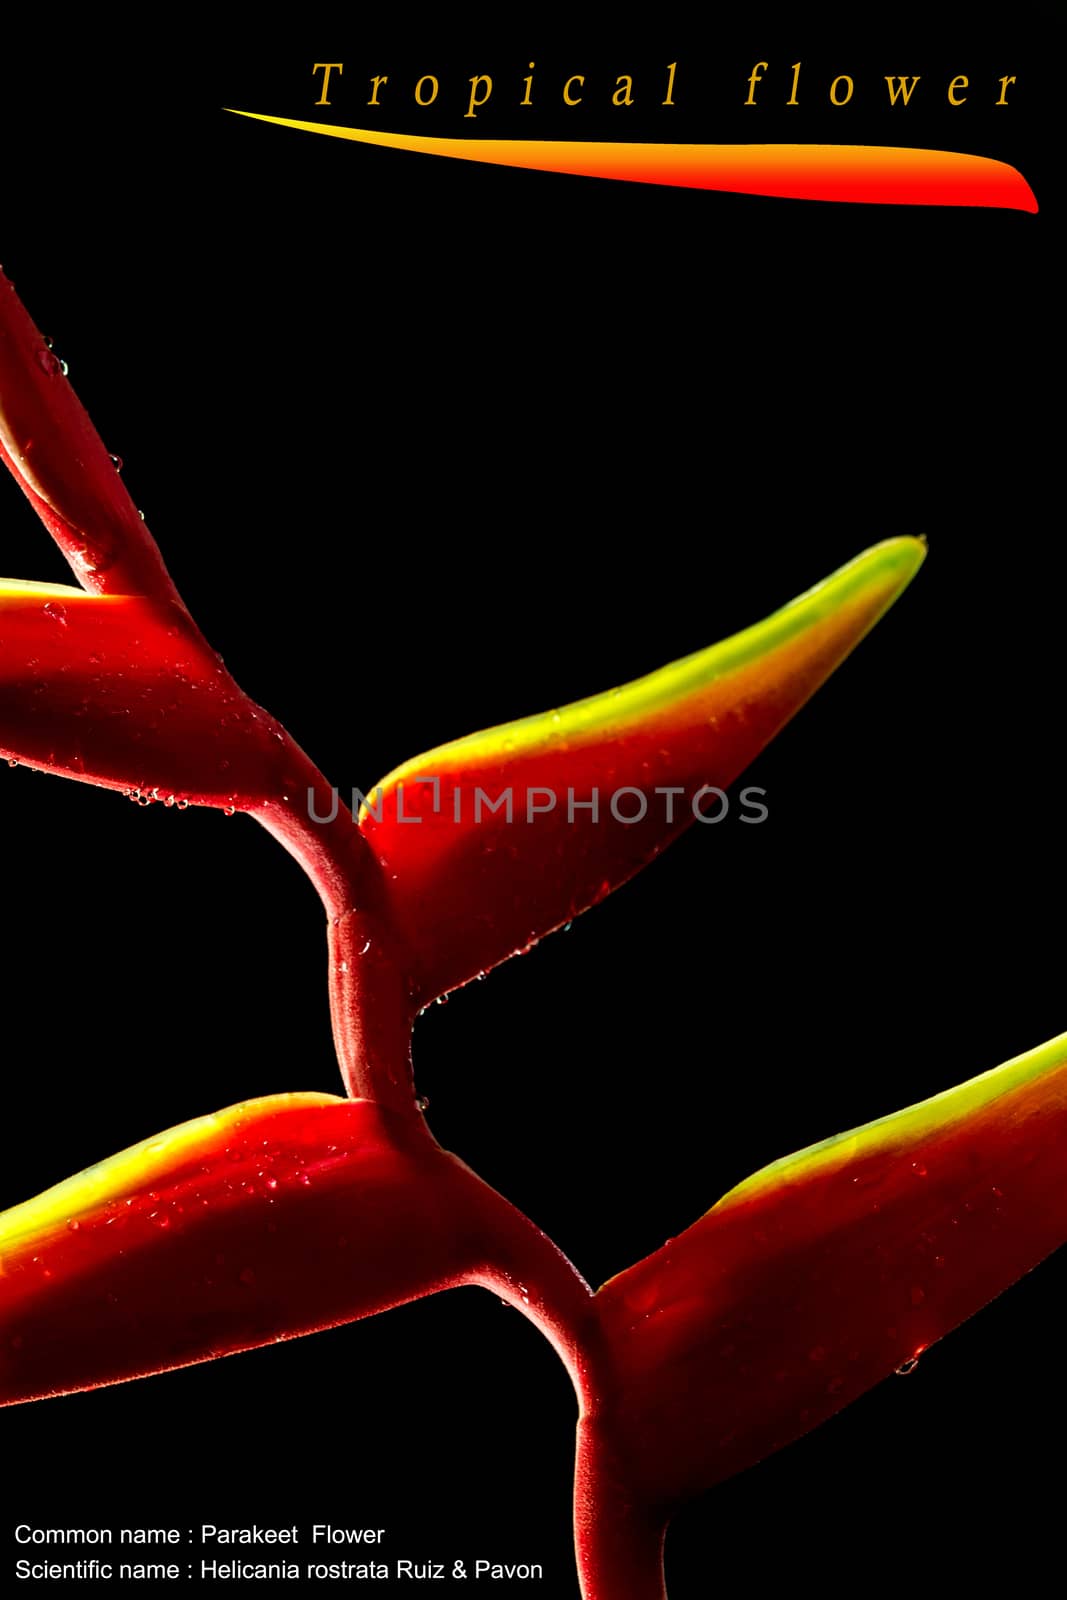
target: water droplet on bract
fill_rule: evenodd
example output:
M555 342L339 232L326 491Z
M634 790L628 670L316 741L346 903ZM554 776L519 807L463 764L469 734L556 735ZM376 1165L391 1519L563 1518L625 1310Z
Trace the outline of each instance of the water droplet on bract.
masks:
M916 1369L919 1363L919 1356L913 1356L900 1364L895 1370L895 1374L899 1376L907 1376L912 1374Z
M923 1177L927 1176L927 1168L925 1164L920 1161L914 1161L912 1164L912 1169L918 1177Z
M170 1226L170 1218L166 1213L157 1211L149 1214L148 1219L156 1228L165 1229Z
M233 804L223 807L223 815L231 818L236 813L236 807Z
M14 768L18 766L18 760L15 758L8 758L8 763L9 767Z
M553 724L559 724L561 721L561 714L558 710L554 710L551 714L551 720Z
M359 953L360 955L364 955L368 953L371 947L371 939L368 938L362 947Z
M561 931L565 933L571 930L573 926L573 921L567 921L562 927Z
M80 1222L76 1219L70 1219L67 1224L68 1230L74 1232L80 1230Z
M60 359L59 364L60 371L65 378L69 373L69 364L64 360Z
M121 471L123 466L123 461L121 457L113 453L109 453L109 457L117 472Z
M58 624L63 626L67 626L67 613L64 605L53 602L47 602L43 608L43 614Z
M428 1096L417 1096L415 1103L416 1107L420 1112L424 1113L429 1109L430 1101Z
M447 1003L449 999L449 993L444 993L436 997L435 1003L438 1005L443 1005Z
M180 810L188 809L190 802L189 800L183 797L175 797L174 802L175 806Z
M139 519L143 522L145 521L145 514L142 510L138 509L138 515Z
M63 369L62 365L52 352L50 346L38 350L37 355L37 361L39 366L48 376L53 377L59 375Z

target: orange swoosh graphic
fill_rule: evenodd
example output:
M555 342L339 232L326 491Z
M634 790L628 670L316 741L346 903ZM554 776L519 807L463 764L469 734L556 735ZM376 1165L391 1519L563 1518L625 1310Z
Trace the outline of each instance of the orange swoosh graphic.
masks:
M850 145L759 144L670 144L426 137L382 132L266 115L226 108L234 114L293 129L384 147L509 167L628 181L784 198L860 203L988 207L1038 212L1037 201L1028 183L1014 167L1000 161L965 153L915 148Z

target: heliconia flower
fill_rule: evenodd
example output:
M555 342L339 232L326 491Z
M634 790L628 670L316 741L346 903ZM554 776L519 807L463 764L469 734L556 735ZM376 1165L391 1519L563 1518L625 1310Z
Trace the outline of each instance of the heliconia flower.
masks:
M200 634L64 373L5 281L0 281L0 453L71 563L82 587L0 582L0 755L151 799L250 811L304 864L329 913L331 1007L339 1062L351 1099L300 1093L251 1102L169 1131L0 1216L0 1405L131 1378L349 1321L461 1283L487 1285L539 1325L569 1368L581 1405L575 1509L576 1539L585 1600L663 1600L662 1533L676 1505L800 1435L929 1346L1067 1238L1067 1036L915 1107L776 1163L747 1180L678 1238L614 1278L596 1295L536 1226L433 1140L413 1088L409 1036L418 1008L565 923L631 877L697 817L703 800L730 784L898 597L924 558L922 541L898 537L873 548L758 626L616 691L450 743L401 767L370 793L358 824L282 726L245 696Z

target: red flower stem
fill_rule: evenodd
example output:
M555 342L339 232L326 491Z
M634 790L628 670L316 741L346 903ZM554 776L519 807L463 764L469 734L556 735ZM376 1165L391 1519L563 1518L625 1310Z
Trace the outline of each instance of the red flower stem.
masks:
M667 1516L635 1500L595 1413L583 1417L579 1423L575 1481L574 1516L576 1553L583 1600L667 1600L663 1560Z
M318 891L329 921L329 994L335 1049L349 1096L370 1099L408 1117L417 1116L411 1061L411 1031L416 1011L413 995L412 956L391 926L379 866L350 811L338 805L322 774L295 744L288 753L299 769L291 792L265 801L251 812L302 866Z
M411 1055L411 1034L415 1011L406 974L410 970L389 923L381 916L354 909L329 922L329 993L335 1048L347 1091L353 1098L370 1098L410 1116L417 1111Z
M336 804L336 793L327 784L324 776L302 749L289 740L286 765L295 769L285 780L288 792L267 796L249 810L301 865L318 892L329 920L335 922L355 909L384 915L384 888L377 862L350 811ZM321 823L312 817L331 817Z
M471 1172L472 1224L486 1240L487 1265L474 1278L524 1314L552 1344L571 1377L580 1409L577 1431L574 1497L575 1542L583 1600L666 1600L663 1551L668 1515L638 1499L610 1443L604 1408L614 1388L610 1347L605 1339L596 1296L562 1252L530 1219Z

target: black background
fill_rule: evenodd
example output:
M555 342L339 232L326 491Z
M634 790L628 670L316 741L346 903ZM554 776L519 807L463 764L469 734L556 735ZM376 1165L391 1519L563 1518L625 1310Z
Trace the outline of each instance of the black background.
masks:
M931 555L915 583L860 650L747 774L767 789L768 822L700 829L590 917L427 1014L416 1029L416 1068L436 1135L542 1224L595 1284L656 1247L761 1163L967 1078L1061 1031L1058 521L1044 385L1054 374L1050 240L1061 197L1046 141L1055 90L1043 7L991 31L766 22L648 38L421 33L413 22L374 39L354 24L239 44L176 29L165 48L111 28L4 60L3 263L97 422L198 620L244 686L282 719L344 792L441 740L618 683L753 621L880 537L925 532ZM543 1561L548 1595L573 1594L569 1508L573 1403L563 1370L532 1328L488 1295L469 1289L334 1332L130 1385L4 1413L10 1518L44 1524L334 1521L390 1527L389 1554ZM244 1098L290 1089L334 1090L319 906L294 864L251 821L150 808L20 770L2 777L7 894L2 978L8 1126L0 1203L13 1203L151 1132ZM1062 1262L1057 1259L832 1424L687 1510L668 1542L671 1600L808 1573L834 1595L865 1585L872 1570L908 1585L1026 1576L1053 1548L1045 1447L1062 1433ZM227 116L222 105L370 126L364 81L379 71L399 86L379 125L394 130L534 137L853 140L964 149L1016 162L1036 189L1040 214L848 206L725 196L484 168L316 138ZM12 485L3 503L5 570L64 582L64 564ZM476 70L497 77L493 108L464 123L464 86ZM330 114L315 108L310 66L344 59ZM884 74L921 73L912 108L886 111ZM426 70L441 76L441 108L414 114L410 86ZM855 105L830 112L825 86L845 70L856 78ZM558 83L585 70L589 105L563 114ZM615 73L634 71L634 113L607 108ZM770 61L758 112L740 109L753 62ZM950 115L943 89L957 71L971 76L971 102ZM796 59L804 60L803 105L781 111ZM529 59L544 103L516 111ZM659 108L668 61L679 61L675 111ZM1019 75L1008 108L993 108L1003 73Z

